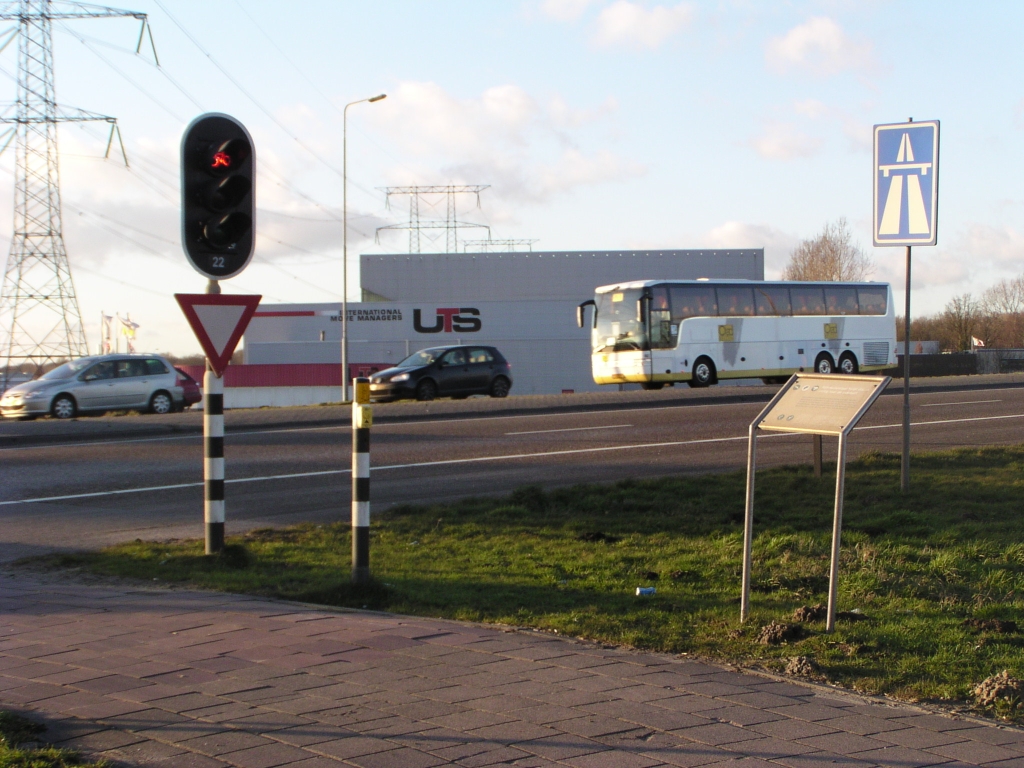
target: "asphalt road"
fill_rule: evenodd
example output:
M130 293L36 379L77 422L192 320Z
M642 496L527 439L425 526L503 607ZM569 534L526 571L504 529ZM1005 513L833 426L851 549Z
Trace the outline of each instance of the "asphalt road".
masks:
M406 502L439 502L462 496L504 493L531 482L551 486L683 473L693 474L738 469L745 465L747 426L764 404L725 398L656 404L643 392L643 402L623 399L623 405L551 411L421 414L416 420L383 422L374 427L372 442L372 496L375 510ZM202 436L189 433L0 448L0 560L57 548L88 548L120 540L202 536ZM227 523L229 532L262 525L348 520L350 429L343 425L298 424L290 427L252 427L227 437ZM929 392L913 395L913 450L1020 443L1024 424L1024 387ZM900 451L902 397L881 396L850 439L851 457L870 449ZM773 434L759 440L759 466L811 461L811 437ZM835 440L826 438L826 460L835 455Z

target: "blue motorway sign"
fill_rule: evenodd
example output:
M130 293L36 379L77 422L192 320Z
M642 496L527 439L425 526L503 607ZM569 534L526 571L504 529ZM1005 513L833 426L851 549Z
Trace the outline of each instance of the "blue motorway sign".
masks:
M939 120L880 125L874 125L873 241L875 246L935 245L937 240L939 133Z

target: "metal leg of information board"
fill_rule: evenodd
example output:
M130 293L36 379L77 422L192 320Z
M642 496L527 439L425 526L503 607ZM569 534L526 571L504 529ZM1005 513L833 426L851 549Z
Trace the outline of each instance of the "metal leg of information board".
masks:
M745 515L743 562L741 596L741 611L740 620L742 624L748 618L749 608L752 537L755 469L756 449L756 427L753 423L749 429Z
M823 451L822 446L822 437L819 435L813 435L813 443L812 447L813 455L814 475L818 478L822 478L822 455Z
M839 438L837 468L836 493L830 572L828 610L826 632L834 631L836 609L838 573L841 537L846 455L846 435L842 434Z

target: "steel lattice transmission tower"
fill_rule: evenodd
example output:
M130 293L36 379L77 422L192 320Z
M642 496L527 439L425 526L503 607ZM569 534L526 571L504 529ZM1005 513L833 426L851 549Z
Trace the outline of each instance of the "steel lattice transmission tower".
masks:
M386 193L386 203L390 208L390 198L394 195L408 195L410 199L409 225L401 224L383 226L376 230L378 238L381 231L388 230L409 230L409 253L421 253L421 234L425 230L444 230L446 248L445 253L458 253L458 229L463 228L485 228L490 238L490 228L486 225L457 220L456 198L460 194L475 194L478 209L480 205L480 192L487 189L490 185L431 185L427 186L405 186L380 188ZM423 201L429 208L439 204L438 195L443 195L446 205L445 220L423 220L420 216L420 205ZM426 235L432 241L437 238Z
M14 140L16 156L13 235L0 296L0 391L15 372L36 373L46 364L87 354L87 342L63 238L58 162L57 123L99 121L112 125L107 148L108 156L116 133L123 155L124 149L116 119L77 109L65 110L57 105L54 92L53 22L89 18L134 17L142 22L137 53L148 29L147 16L141 13L59 0L18 0L0 3L0 20L16 22L16 27L0 37L5 48L16 36L18 40L18 94L16 103L2 114L0 121L12 126L6 131L4 149Z

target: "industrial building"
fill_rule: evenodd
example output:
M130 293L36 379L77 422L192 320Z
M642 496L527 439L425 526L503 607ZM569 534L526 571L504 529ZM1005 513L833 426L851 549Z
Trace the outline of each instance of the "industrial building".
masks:
M477 343L497 346L513 366L513 395L598 391L591 375L589 330L576 328L576 305L592 297L596 286L641 279L678 279L715 278L764 279L764 249L697 250L404 254L363 254L360 259L362 302L348 304L349 357L353 374L366 374L395 364L409 354L430 346ZM340 364L341 325L339 304L303 304L261 305L244 336L245 364Z

